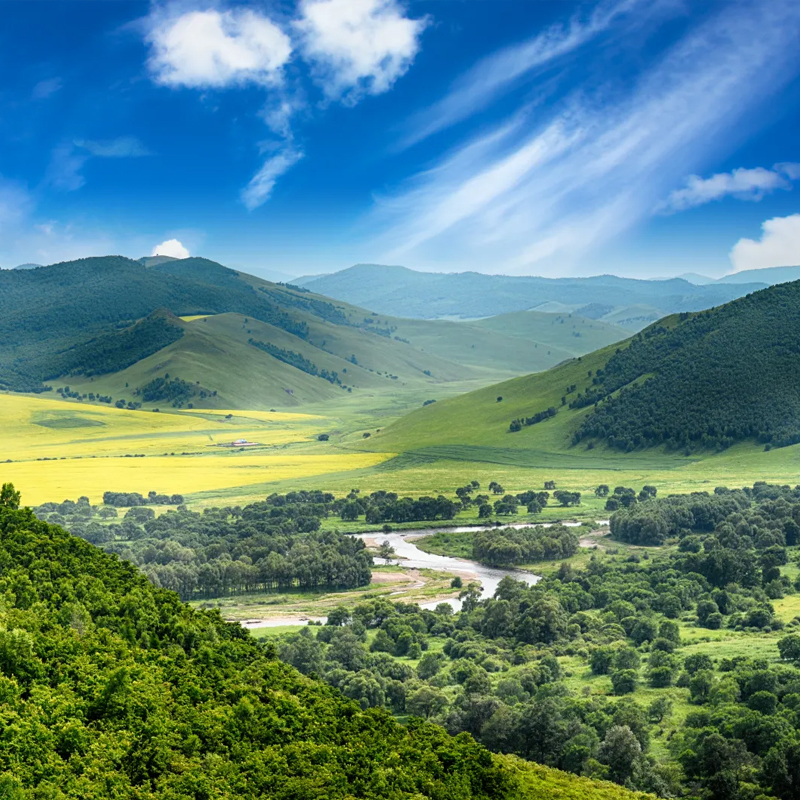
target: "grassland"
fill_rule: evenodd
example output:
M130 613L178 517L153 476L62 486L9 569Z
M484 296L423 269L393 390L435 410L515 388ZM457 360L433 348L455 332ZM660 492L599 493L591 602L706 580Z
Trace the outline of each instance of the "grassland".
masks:
M296 628L299 620L307 618L316 619L323 617L334 608L341 605L349 606L355 603L378 598L398 600L411 603L427 603L456 596L459 590L450 588L451 574L432 570L406 569L400 566L375 566L373 571L371 584L349 591L294 592L261 594L255 593L190 603L195 607L219 609L225 618L233 621L244 622L251 620L278 622L285 619L287 623L276 628L253 628L257 635L274 635L280 632L293 632Z

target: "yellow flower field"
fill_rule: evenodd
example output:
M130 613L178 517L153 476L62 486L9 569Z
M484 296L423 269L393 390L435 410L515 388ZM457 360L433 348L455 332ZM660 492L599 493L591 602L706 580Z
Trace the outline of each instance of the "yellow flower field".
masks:
M95 503L105 490L193 494L242 487L243 496L259 495L258 485L371 467L390 457L386 454L356 453L326 448L326 452L307 452L328 423L325 417L301 414L254 411L199 410L175 412L132 411L36 396L0 393L0 482L11 481L22 491L26 505L87 495ZM218 447L242 439L261 446L250 449Z

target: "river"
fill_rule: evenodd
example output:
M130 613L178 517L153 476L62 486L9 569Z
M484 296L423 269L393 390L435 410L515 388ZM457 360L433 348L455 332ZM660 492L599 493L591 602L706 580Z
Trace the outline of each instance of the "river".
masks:
M481 583L481 599L493 596L501 580L507 576L533 586L541 577L525 570L492 568L471 560L427 553L419 549L414 541L441 532L475 532L485 530L496 530L498 526L465 526L421 529L387 533L376 531L352 535L364 541L370 540L380 543L388 541L395 550L395 557L386 563L394 563L412 569L432 569L464 576L464 584L473 579ZM302 624L310 620L325 622L326 617L311 617L305 615L297 617L288 617L246 621L242 624L247 628L278 627L282 625ZM441 601L451 605L457 612L463 603L457 597L423 604L423 608L434 609ZM564 522L560 523L545 523L541 527L549 527L553 524L562 524L568 527L578 527L580 522ZM531 523L516 523L502 527L520 528L529 527ZM380 563L383 559L375 557L375 562Z

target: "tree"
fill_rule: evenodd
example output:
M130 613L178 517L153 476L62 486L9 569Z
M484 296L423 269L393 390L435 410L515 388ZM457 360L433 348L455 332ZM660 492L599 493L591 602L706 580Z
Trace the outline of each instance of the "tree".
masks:
M624 669L615 671L611 673L611 680L614 693L618 695L628 694L635 691L637 683L637 673L631 669Z
M592 673L599 675L609 674L614 658L614 652L612 648L608 646L602 646L593 650L589 658L589 662Z
M653 723L659 724L667 717L671 714L673 706L672 700L665 696L660 696L651 702L648 708L648 716Z
M382 558L388 562L392 559L395 553L395 549L388 540L384 540L381 544L378 549L378 555Z
M611 726L598 750L598 759L609 767L609 778L619 783L623 783L632 775L635 763L641 757L642 751L641 745L631 729L626 725Z
M431 686L425 685L406 698L406 709L410 715L429 718L443 709L447 704L447 698L441 691Z
M600 498L607 497L609 493L609 486L604 484L600 484L595 490L595 495Z
M0 491L0 507L4 507L12 509L18 509L20 504L21 497L21 493L15 490L13 483L4 483Z
M777 644L780 656L783 660L790 661L800 662L800 635L796 634L791 634L779 640Z

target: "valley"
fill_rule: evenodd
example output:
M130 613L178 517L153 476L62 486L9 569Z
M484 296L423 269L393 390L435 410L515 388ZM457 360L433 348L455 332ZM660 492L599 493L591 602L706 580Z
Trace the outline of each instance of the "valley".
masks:
M800 465L795 369L798 287L788 283L707 311L669 315L632 336L623 327L554 306L468 321L393 318L192 259L141 265L113 262L162 304L134 319L125 305L82 340L76 329L44 351L36 340L5 340L5 378L30 382L0 394L0 484L13 484L41 520L78 536L185 602L189 613L231 624L264 652L321 681L365 711L383 709L401 723L423 717L453 734L466 733L496 754L491 761L523 787L561 781L569 794L590 777L593 796L624 797L617 783L664 797L710 791L715 776L685 753L702 751L708 730L725 730L717 706L740 721L730 748L748 741L757 714L792 714L790 655L799 619L800 503L794 486ZM755 780L782 800L792 797L779 776L748 772L747 759L731 750L724 767L729 781ZM791 763L790 739L772 736L769 747ZM103 259L76 267L78 274L107 273ZM753 757L765 762L767 745L749 743Z

